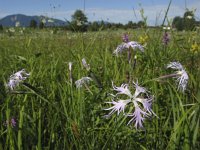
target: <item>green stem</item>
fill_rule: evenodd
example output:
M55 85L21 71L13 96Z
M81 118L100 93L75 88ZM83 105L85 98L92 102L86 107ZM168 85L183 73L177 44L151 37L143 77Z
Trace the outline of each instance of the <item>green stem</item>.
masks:
M19 124L18 137L18 141L17 146L18 144L18 150L21 150L22 148L22 131L23 121L24 107L25 103L27 99L27 95L25 95L23 102L23 106L21 107L19 119Z

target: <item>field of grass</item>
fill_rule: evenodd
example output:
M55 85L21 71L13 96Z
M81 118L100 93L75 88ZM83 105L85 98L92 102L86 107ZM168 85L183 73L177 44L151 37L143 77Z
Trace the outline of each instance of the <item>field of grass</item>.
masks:
M183 32L171 31L167 31L170 35L170 41L168 45L163 45L162 38L164 31L161 29L145 29L106 31L79 33L74 33L60 30L54 31L50 29L40 30L25 29L22 33L19 28L12 32L6 32L5 29L0 34L0 107L1 111L0 120L0 149L84 149L177 149L200 149L200 80L200 47L192 47L195 42L199 44L200 39L199 37L200 31ZM124 83L130 84L138 80L138 84L148 89L154 97L152 108L157 116L152 116L144 120L143 128L136 129L133 123L126 125L131 118L121 113L118 116L116 112L109 118L104 117L110 112L104 109L111 107L112 105L104 102L112 101L112 93L117 93L113 91L112 82L118 87ZM126 50L117 57L112 53L120 43L122 43L121 37L124 33L128 33L130 40L137 41L141 41L142 37L148 37L142 43L146 45L143 53L138 50L132 52L132 61L136 62L134 67L128 62ZM167 64L176 60L181 63L188 74L189 78L185 93L177 89L177 85L174 78L168 78L160 80L154 80L155 78L173 73L173 69L166 68ZM31 75L11 92L6 85L11 75L24 68ZM76 88L75 81L85 76L91 76L92 80L87 87ZM91 68L92 73L84 68L81 61L84 57ZM72 62L72 70L73 82L69 78L68 62ZM11 119L15 120L17 124L11 124ZM136 55L137 59L133 60Z

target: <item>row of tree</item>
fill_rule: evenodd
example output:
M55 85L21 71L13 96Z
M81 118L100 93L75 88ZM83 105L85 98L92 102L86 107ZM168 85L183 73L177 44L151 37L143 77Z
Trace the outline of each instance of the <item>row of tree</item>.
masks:
M100 22L94 21L96 22L88 22L86 15L80 10L77 10L72 16L72 20L73 21L69 22L69 26L67 28L74 31L85 31L89 30L92 31L96 31L100 29L106 29L110 28L112 29L119 28L126 29L130 28L134 29L135 28L143 27L145 26L145 22L144 21L140 21L137 23L130 21L126 24L125 25L120 23L111 23L102 21ZM194 11L191 11L187 9L183 16L184 17L177 16L173 19L172 26L172 27L177 29L178 31L187 30L185 31L192 30L197 26L200 26L200 22L195 20Z
M74 14L73 13L71 22L68 22L69 24L66 28L73 31L95 31L107 29L116 29L121 28L125 29L130 28L136 28L144 26L146 24L142 21L137 22L139 23L134 23L131 21L130 21L126 24L125 25L120 23L113 23L102 21L100 21L88 22L88 19L84 13L80 10L76 10Z
M145 22L144 21L140 21L136 23L130 21L126 24L125 25L120 23L113 23L102 21L100 21L88 22L88 19L84 13L80 10L76 10L74 14L72 16L71 21L72 22L68 21L68 26L67 24L64 28L68 30L75 31L85 32L86 31L95 31L107 29L119 29L119 28L123 29L127 29L131 28L131 29L143 27L145 26ZM175 28L180 31L185 30L192 30L196 27L194 26L200 25L200 22L195 20L194 13L194 11L190 11L188 10L184 13L183 17L177 16L173 19L172 26L174 28ZM35 28L40 27L38 28L42 29L45 27L45 23L42 22L42 21L38 24L35 20L31 20L30 22L30 26L31 28ZM3 29L2 25L1 27L0 25L0 30Z
M194 11L190 11L188 10L184 13L183 17L177 16L173 19L172 26L175 28L179 31L186 30L186 31L193 30L195 27L200 25L200 22L195 20Z
M68 30L77 31L85 32L86 31L95 31L107 29L116 29L120 28L125 29L132 28L136 28L144 26L146 24L142 21L137 22L139 23L135 23L131 21L130 21L126 24L125 25L121 23L113 23L102 21L100 21L88 22L88 18L86 16L81 10L77 10L72 16L72 19L71 21L72 22L68 21L68 26L67 24L64 28ZM35 20L31 20L30 22L30 26L31 28L35 28L40 27L38 28L43 29L45 26L45 24L41 21L38 26L38 24Z

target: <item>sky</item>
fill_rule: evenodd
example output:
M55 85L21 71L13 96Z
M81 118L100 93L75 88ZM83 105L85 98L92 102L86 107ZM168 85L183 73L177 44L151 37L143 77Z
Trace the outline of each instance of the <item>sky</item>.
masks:
M125 24L129 21L137 22L142 20L140 10L144 9L144 16L147 17L147 21L148 25L158 25L162 23L164 16L168 6L170 0L0 0L0 19L8 15L16 14L35 15L43 15L49 17L70 21L71 17L75 10L79 9L83 10L87 17L89 21L100 21L102 20L112 22ZM196 20L200 21L200 0L172 0L171 6L169 10L168 17L169 22L176 16L183 16L186 9L192 10L196 9L195 14Z

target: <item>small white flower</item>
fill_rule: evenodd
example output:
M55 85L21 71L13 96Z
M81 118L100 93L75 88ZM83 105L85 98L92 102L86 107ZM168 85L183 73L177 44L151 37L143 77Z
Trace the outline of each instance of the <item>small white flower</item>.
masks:
M68 63L69 69L70 73L72 70L72 62L70 62Z
M167 66L167 68L171 68L179 71L176 71L177 77L174 78L177 78L178 86L178 90L180 89L183 93L186 89L188 81L189 78L187 73L183 67L179 62L170 62Z
M86 69L88 72L90 69L90 65L88 64L87 63L84 57L82 60L82 64Z
M9 83L8 81L7 87L8 87L12 90L14 90L15 87L19 85L19 83L23 81L29 76L30 76L30 73L26 73L25 69L23 69L10 76Z
M81 88L84 84L87 84L91 81L93 80L89 77L82 77L82 78L76 81L75 83L77 88Z

